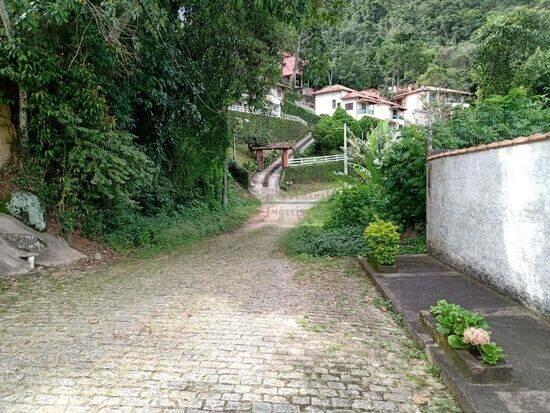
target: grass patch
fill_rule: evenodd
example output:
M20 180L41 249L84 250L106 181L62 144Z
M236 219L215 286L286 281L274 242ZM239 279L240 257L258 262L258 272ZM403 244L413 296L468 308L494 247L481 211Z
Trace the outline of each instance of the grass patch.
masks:
M295 184L287 188L282 190L278 195L282 198L291 198L309 194L316 192L333 189L336 190L342 188L342 183L338 181L333 181L329 182L315 182L307 183Z
M303 254L315 256L349 256L365 254L366 247L363 238L363 233L362 229L357 227L339 228L328 228L317 226L304 225L290 229L283 238L281 242L282 249L287 255L294 256Z
M167 252L177 248L192 244L203 238L232 230L242 224L252 215L256 212L260 204L258 200L248 196L239 195L233 197L226 208L199 203L192 205L173 215L160 215L152 217L145 217L137 215L127 217L128 221L125 226L119 224L119 228L103 238L105 242L116 251L123 252L138 258L145 258Z
M292 189L293 186L307 184L314 182L332 182L336 181L334 174L337 172L343 172L343 162L331 162L329 163L294 167L286 169L281 179L281 187L284 189Z
M400 242L400 254L402 255L419 254L423 254L427 253L426 244L426 233L417 233L419 234L414 234L410 236L404 237Z

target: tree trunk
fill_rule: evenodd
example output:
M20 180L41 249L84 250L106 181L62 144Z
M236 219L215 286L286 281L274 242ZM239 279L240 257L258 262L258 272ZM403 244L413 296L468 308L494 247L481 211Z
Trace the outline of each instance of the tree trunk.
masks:
M227 161L224 161L223 181L222 198L222 204L225 208L228 204L228 168Z
M28 96L27 91L20 87L19 90L19 143L20 147L23 151L27 149L29 141L28 134Z
M302 34L302 32L301 31L298 35L298 40L296 49L294 55L294 62L293 69L291 77L291 84L294 91L296 88L296 79L299 61L299 57L301 52Z
M19 84L19 131L18 135L20 148L26 151L28 144L28 92ZM0 0L0 15L8 40L14 48L11 24L5 0Z

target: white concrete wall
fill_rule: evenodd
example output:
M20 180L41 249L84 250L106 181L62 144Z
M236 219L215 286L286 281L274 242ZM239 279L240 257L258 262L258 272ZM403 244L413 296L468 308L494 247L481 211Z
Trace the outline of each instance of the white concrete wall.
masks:
M344 104L341 99L343 95L349 93L346 91L335 91L333 92L323 93L315 95L315 111L317 116L324 115L332 115L335 111L338 106L338 102L344 108ZM332 108L332 101L336 99L336 108Z
M545 138L527 143L432 159L428 164L427 232L429 252L453 266L479 278L494 288L510 295L542 314L550 315L550 138L550 133Z
M379 119L386 120L390 120L392 117L392 109L390 105L386 104L379 103L374 106L374 117Z

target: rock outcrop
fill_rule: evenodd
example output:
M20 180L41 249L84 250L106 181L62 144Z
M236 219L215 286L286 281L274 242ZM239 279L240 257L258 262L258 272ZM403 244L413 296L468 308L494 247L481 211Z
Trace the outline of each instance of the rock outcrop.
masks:
M34 257L34 265L44 267L65 267L75 262L84 257L84 255L70 247L65 240L46 233L41 233L32 229L13 217L5 214L0 214L0 277L8 277L26 273L31 271L32 267L28 260L29 257Z

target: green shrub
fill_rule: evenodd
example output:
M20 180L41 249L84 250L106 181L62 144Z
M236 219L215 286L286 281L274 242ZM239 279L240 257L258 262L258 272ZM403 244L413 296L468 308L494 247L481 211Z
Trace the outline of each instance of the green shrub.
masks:
M326 228L319 226L300 226L291 229L287 234L283 240L283 247L286 253L293 255L305 254L317 256L353 256L366 254L366 246L362 236L362 231L360 227Z
M244 167L238 165L235 161L231 160L228 164L228 168L229 172L236 182L238 182L243 188L247 189L250 184L250 174L249 170Z
M300 117L304 120L310 125L315 125L321 118L314 113L313 113L295 104L287 99L285 101L282 109L283 113Z
M255 114L229 111L230 122L234 125L239 119L243 119L242 127L239 131L238 136L238 142L245 143L242 139L246 136L256 135L257 136L267 136L268 143L283 142L294 143L301 139L308 131L308 127L300 122L286 119Z
M322 116L318 123L315 126L313 130L313 134L318 150L324 153L329 153L332 151L338 150L343 146L344 140L344 124L352 125L356 122L343 108L337 108L332 116Z
M241 139L247 146L250 153L253 153L253 148L256 147L264 146L268 144L270 139L270 135L269 131L264 131L266 132L262 134L254 133L244 134Z
M425 222L426 195L426 144L424 132L417 127L405 127L399 140L387 149L383 157L381 171L381 180L387 199L387 210L391 220L407 228L412 228L417 224Z
M392 265L399 252L399 238L398 227L392 223L380 220L373 221L366 227L364 234L369 253L371 253L378 263L384 265Z
M341 228L351 226L355 226L363 228L378 216L384 217L385 203L385 199L379 187L375 185L358 185L353 187L344 189L334 194L329 201L329 208L330 212L326 225L333 228Z

